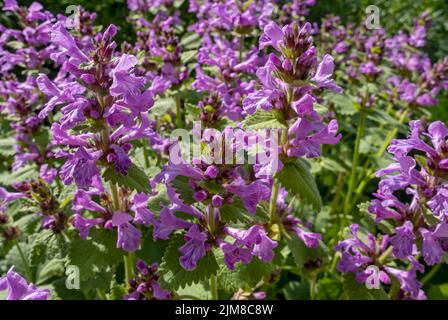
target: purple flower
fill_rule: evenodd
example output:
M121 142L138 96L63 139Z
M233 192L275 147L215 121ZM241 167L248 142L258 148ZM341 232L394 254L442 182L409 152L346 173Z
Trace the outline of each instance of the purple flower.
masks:
M171 298L171 293L168 291L162 288L161 287L159 283L153 280L152 282L151 280L151 287L154 298L160 300L166 300Z
M157 263L153 263L150 267L144 261L139 259L136 263L136 267L139 273L134 279L130 279L129 284L130 287L129 292L131 292L123 297L124 300L147 300L151 299L164 300L171 298L171 293L168 291L162 288L159 282L160 275L157 273L158 265Z
M239 181L225 187L228 192L233 193L241 198L245 207L249 213L254 214L256 211L256 207L261 200L269 200L270 194L270 189L260 181L256 181L248 185L244 184L244 181Z
M415 237L413 230L413 225L411 221L406 221L402 226L395 229L395 235L390 238L390 242L393 247L393 251L394 255L398 258L403 259L412 254Z
M90 154L82 147L79 147L75 154L71 155L69 159L62 167L60 173L61 178L65 185L69 185L74 180L78 187L83 188L87 188L91 186L93 177L99 175L99 171L96 165L96 159Z
M240 230L232 228L227 228L227 233L236 239L238 244L242 244L251 250L252 255L257 256L261 261L268 262L272 260L274 256L274 250L278 244L267 236L267 234L263 227L256 225L247 230Z
M319 65L314 76L311 80L312 81L316 82L318 86L323 88L327 88L338 93L342 93L342 88L341 88L335 84L331 77L334 71L334 60L331 55L326 54L322 59L322 61Z
M78 189L75 194L73 198L73 203L72 208L76 213L80 213L84 210L88 210L90 211L102 213L107 213L106 209L91 199L91 197L89 193L81 189Z
M223 241L219 243L219 248L223 251L224 255L224 261L227 266L230 270L234 270L236 263L241 262L244 264L250 263L252 259L252 255L250 249L238 246L239 245L231 244Z
M5 300L47 300L50 296L50 290L46 289L39 289L33 284L28 284L26 280L20 275L13 270L14 266L10 268L5 277L0 278L0 291L8 290L8 294Z
M260 38L259 43L260 41L260 50L261 50L268 46L272 46L274 48L278 51L280 51L280 47L279 46L283 40L284 35L282 30L276 23L272 22L270 22L265 26L263 34Z
M130 252L134 252L138 249L140 244L141 234L140 230L135 227L129 223L133 218L129 214L121 212L115 212L112 218L112 225L118 228L117 248L121 248L126 251Z
M298 227L294 227L293 229L297 236L304 242L307 247L312 248L318 247L319 243L322 239L322 235L318 233L311 232L305 231Z
M421 289L422 285L418 280L416 275L417 271L424 272L424 267L414 258L410 256L411 266L411 270L402 270L386 266L385 269L390 275L394 276L398 280L400 284L400 288L403 292L404 298L411 299L426 299L425 295Z
M142 193L138 193L134 195L133 200L133 204L131 208L131 209L135 214L133 222L138 224L142 224L146 226L150 225L154 223L154 214L147 208L149 198L146 194Z
M175 230L180 229L186 229L191 227L191 223L176 217L173 213L177 211L177 206L173 206L171 209L167 208L163 208L160 213L160 219L154 222L154 228L153 235L154 239L160 239L165 240L169 239L170 234Z
M119 173L123 175L127 175L129 169L132 165L132 162L129 158L127 154L123 149L123 148L115 144L111 144L111 148L114 152L114 156L113 158L115 170Z
M152 93L149 91L141 92L146 82L145 77L138 77L133 74L133 69L138 62L136 57L132 55L123 54L114 69L111 70L110 74L113 80L110 90L111 95L115 97L123 96L125 102L129 107L134 108L138 111L141 112L147 111L153 104Z
M74 59L75 65L78 65L84 62L88 61L87 56L81 51L77 45L75 40L65 28L63 23L58 22L53 26L51 36L52 43L53 43L63 48L65 53L69 56Z
M73 218L72 223L73 227L77 229L79 232L80 237L85 240L88 236L90 232L90 229L96 226L104 223L104 219L100 218L85 218L79 214L75 214Z
M186 242L183 246L179 248L179 252L181 253L181 257L179 259L180 264L184 269L189 271L194 270L197 266L198 261L203 258L206 254L206 248L205 243L208 238L208 233L205 231L201 231L199 226L197 224L193 224L187 232L184 237Z
M420 228L419 231L423 238L422 252L424 260L427 265L433 265L441 263L444 252L441 246L438 242L436 237L434 237L433 233L429 231L424 228Z

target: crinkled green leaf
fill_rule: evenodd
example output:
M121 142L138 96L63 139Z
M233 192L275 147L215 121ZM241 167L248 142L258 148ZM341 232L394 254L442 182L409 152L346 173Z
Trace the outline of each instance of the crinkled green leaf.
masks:
M188 182L190 178L183 176L177 176L171 183L172 187L176 190L176 192L185 204L192 204L196 202L193 197L194 191L191 187Z
M67 265L73 265L78 267L80 272L80 277L82 281L89 279L95 276L95 273L102 272L111 267L115 266L121 262L124 252L121 250L116 248L116 232L104 229L93 229L91 232L91 236L85 240L78 237L71 240L69 248Z
M119 185L120 186L129 188L138 192L147 192L147 193L151 192L151 188L149 182L149 178L143 170L134 164L132 164L128 171L128 175L123 175L117 172L112 168L107 168L103 174L103 178L107 181L110 181Z
M206 255L199 261L195 270L189 271L183 269L179 262L180 255L179 248L185 244L185 242L182 235L174 235L171 240L165 252L160 269L160 273L163 274L163 280L165 288L173 289L184 288L193 284L209 279L211 275L217 274L219 267L212 251L208 251Z
M51 230L44 230L29 237L30 247L30 251L29 258L31 266L36 266L43 263L47 260L51 260L54 258L61 258L66 255L68 243L66 241L63 235L59 233L55 233Z
M273 272L274 268L272 264L260 261L257 257L253 257L252 261L248 264L237 263L234 270L229 270L223 262L223 257L221 254L219 258L220 264L220 268L218 276L218 280L221 288L229 291L234 292L241 288L249 288L253 287L261 281L265 277L270 277L271 273Z
M311 174L309 167L305 161L301 159L297 159L296 161L285 163L283 168L277 175L281 185L294 195L300 196L298 197L313 206L316 210L320 210L322 206L322 200L314 178Z
M274 111L266 112L268 111L258 110L255 114L247 116L244 121L244 128L254 130L272 128L286 128L284 122L278 117Z

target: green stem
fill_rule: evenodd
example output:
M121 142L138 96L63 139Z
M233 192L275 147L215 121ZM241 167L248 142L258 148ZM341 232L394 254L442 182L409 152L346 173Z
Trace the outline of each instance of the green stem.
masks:
M310 292L310 299L312 300L316 300L316 289L317 279L317 275L318 274L314 273L311 275Z
M145 167L148 168L150 168L149 155L148 147L148 143L147 141L143 141L143 151Z
M345 203L344 208L344 215L343 219L346 220L347 211L350 205L351 198L355 185L356 180L357 168L359 160L359 150L362 137L364 133L366 119L367 115L365 110L361 110L360 121L357 131L355 143L355 147L353 155L352 165L349 183L349 189L347 194Z
M110 185L111 192L113 200L114 208L115 210L119 210L120 209L120 205L118 189L116 184L111 181L110 181L109 185Z
M200 298L192 295L180 295L176 297L178 298L176 299L181 300L201 300Z
M215 275L211 275L210 280L210 284L211 296L212 300L217 300L219 299L218 292L218 285L217 276Z
M423 285L427 284L437 273L440 269L442 265L443 264L439 264L433 267L432 268L428 274L423 277L421 281Z
M379 257L378 261L380 265L384 265L389 257L393 250L393 248L391 245L389 248L385 250L381 256Z
M207 214L209 230L212 235L214 234L215 228L215 208L211 205L208 206Z
M356 191L354 201L353 200L350 210L356 204L358 200L365 188L373 177L374 176L375 168L370 167L365 175L365 177L360 183ZM376 154L376 158L381 158L386 150L390 143L395 137L398 132L398 128L394 128L387 135L385 140L378 150ZM401 115L399 119L400 124L404 123L410 111L404 111ZM370 159L367 159L366 164L370 163Z
M244 44L245 40L245 36L243 35L241 35L240 38L239 56L239 61L242 62L243 58Z
M97 296L98 296L100 300L108 300L105 294L103 289L97 289L96 292L97 292Z
M176 124L177 128L182 128L184 127L182 111L182 103L181 98L179 94L177 94L175 99L176 101Z
M359 159L359 152L360 144L362 137L364 133L366 119L367 115L366 110L361 109L360 117L360 121L358 126L356 135L355 146L353 154L352 165L351 171L349 179L349 188L345 199L343 212L342 217L339 228L339 231L336 237L336 243L342 238L343 232L346 226L347 222L347 216L351 207L351 196L354 190L356 181L357 168ZM337 256L337 251L333 256L332 265L330 269L332 273L336 268Z
M398 293L400 289L400 286L398 281L393 281L391 287L389 291L389 296L391 300L394 300Z
M25 270L25 274L27 278L28 282L34 282L34 279L33 279L31 270L27 260L18 242L16 242L16 245L21 259Z
M135 277L134 268L135 253L128 253L128 254L123 256L124 260L125 272L125 276L126 286L129 286L129 280Z
M274 177L274 178L271 195L269 206L269 211L270 223L273 224L275 223L276 219L276 211L277 201L279 189L279 184L278 179Z

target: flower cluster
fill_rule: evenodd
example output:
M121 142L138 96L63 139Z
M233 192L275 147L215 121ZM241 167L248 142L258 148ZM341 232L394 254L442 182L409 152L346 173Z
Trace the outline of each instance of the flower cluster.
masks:
M393 156L393 162L387 167L378 171L376 176L381 177L378 190L374 194L375 198L368 209L373 215L377 224L385 221L391 224L391 233L380 235L378 241L371 233L367 237L367 241L363 242L357 235L358 225L351 225L352 238L342 241L336 249L342 250L342 257L338 267L341 272L356 272L358 282L364 282L369 275L368 265L376 265L382 268L382 274L381 281L386 284L391 284L390 275L398 279L401 286L400 297L418 299L426 297L421 289L421 285L416 276L416 271L424 272L424 266L418 262L421 256L426 265L431 266L442 262L443 254L447 251L448 227L446 220L447 199L446 194L446 160L448 128L440 121L433 122L426 127L419 121L411 121L411 132L409 138L393 140L388 149ZM408 270L398 270L390 265L395 259L404 263L408 262L412 267Z
M313 91L321 89L329 89L336 92L341 92L341 88L336 85L331 78L334 70L333 58L329 55L325 55L319 63L317 56L317 51L313 44L311 33L311 24L305 23L301 28L297 24L287 25L281 29L273 22L265 26L264 33L260 39L260 48L269 46L275 49L281 56L271 54L265 66L257 69L257 76L263 87L248 95L244 101L244 109L249 114L253 114L258 110L272 111L278 113L278 117L288 124L288 133L281 143L283 148L282 152L288 157L300 157L305 156L309 158L318 157L320 153L320 145L325 144L337 144L342 136L337 134L338 125L336 120L331 120L328 124L324 123L322 118L314 109L313 105L316 100Z
M150 299L163 300L170 299L171 295L169 291L164 290L160 285L158 281L160 276L157 274L158 264L154 263L149 266L142 260L138 260L136 263L136 267L138 271L137 277L129 280L130 287L129 294L124 297L125 300L152 300Z

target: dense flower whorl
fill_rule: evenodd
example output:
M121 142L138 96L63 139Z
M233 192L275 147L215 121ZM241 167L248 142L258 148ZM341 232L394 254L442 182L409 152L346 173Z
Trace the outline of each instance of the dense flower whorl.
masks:
M337 133L338 125L336 120L331 120L328 124L324 123L322 117L315 111L313 106L316 100L314 91L321 89L328 89L338 92L342 91L331 79L334 69L333 58L329 55L325 55L320 63L318 62L317 51L313 44L311 33L311 24L305 23L300 29L297 24L287 25L280 29L275 23L271 22L264 28L264 32L260 40L260 49L269 46L275 49L280 55L271 54L265 66L257 69L257 76L261 84L261 89L249 94L245 99L243 103L245 111L249 114L253 114L258 110L271 111L279 113L278 117L287 123L288 133L283 145L283 151L287 157L300 157L305 156L310 158L317 157L321 154L320 148L321 144L337 144L342 136Z

